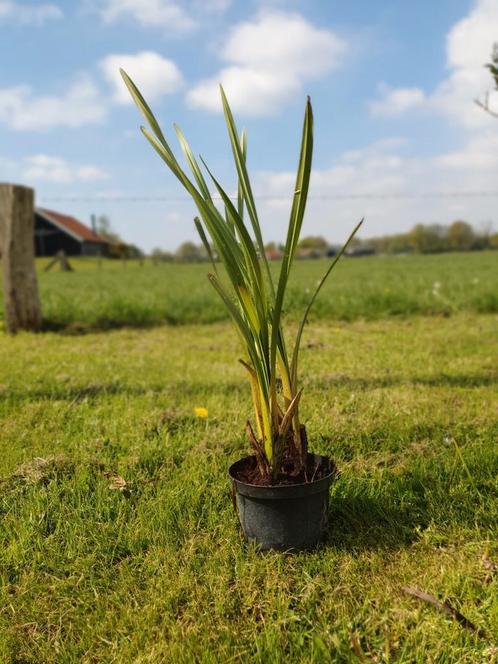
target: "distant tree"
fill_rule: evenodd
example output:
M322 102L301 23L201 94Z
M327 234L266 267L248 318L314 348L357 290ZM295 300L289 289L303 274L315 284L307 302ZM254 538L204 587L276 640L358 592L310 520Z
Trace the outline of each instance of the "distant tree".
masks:
M136 245L124 242L119 234L113 229L109 218L105 215L101 215L96 219L95 228L96 232L109 243L109 247L108 252L110 257L115 258L120 258L124 259L131 258L143 259L144 254L143 250Z
M387 237L386 247L387 253L394 254L404 254L408 253L413 250L410 241L409 235L406 232L401 234L397 234Z
M359 249L363 247L365 240L357 236L355 236L351 241L348 246L352 249Z
M436 224L429 225L417 224L409 233L410 244L415 252L419 253L434 253L443 251L448 247L447 238L447 227Z
M141 248L134 244L127 244L126 247L127 252L127 256L130 258L136 258L140 259L144 257L144 252Z
M205 260L205 250L192 242L186 241L179 246L175 253L175 259L179 262L197 262Z
M105 215L101 215L96 219L95 226L96 233L108 241L108 256L112 258L127 258L127 246L119 235L113 229L109 218Z
M476 240L476 236L471 225L464 221L459 220L452 223L448 229L448 233L447 236L449 248L455 250L468 250L472 249Z
M297 250L297 256L300 258L318 258L326 256L329 248L327 241L322 236L306 236L299 242Z
M199 261L206 262L210 260L208 252L203 243L197 247L198 252L198 256L197 260ZM214 245L210 243L211 252L215 261L217 261L218 257Z
M321 236L308 236L299 241L298 247L301 249L307 249L315 251L321 254L325 254L328 248L328 244L326 240Z
M150 254L152 259L154 263L161 262L172 262L174 259L174 255L170 252L165 251L160 248L154 248Z
M494 233L489 235L488 240L488 244L489 248L493 249L498 250L498 233Z
M96 220L96 232L101 236L110 242L117 245L122 243L122 239L113 229L109 218L105 215L100 215Z
M490 71L494 84L494 90L498 92L498 43L494 43L491 58L491 62L486 64L485 67ZM498 119L498 109L491 109L489 100L490 94L486 92L483 100L476 98L475 103L485 110L488 114Z
M435 224L430 225L418 224L407 233L381 236L364 239L354 237L349 247L349 255L366 255L372 252L379 254L405 254L413 252L424 253L431 253L455 250L481 250L489 248L498 248L498 235L492 233L492 228L490 224L486 224L478 231L465 221L457 220L450 226ZM329 249L331 255L334 250L334 246Z

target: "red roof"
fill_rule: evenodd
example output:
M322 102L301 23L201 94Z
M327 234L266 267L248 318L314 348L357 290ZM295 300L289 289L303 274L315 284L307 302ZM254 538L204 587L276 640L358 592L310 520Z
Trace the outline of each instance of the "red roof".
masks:
M98 235L91 229L73 217L50 210L41 208L36 208L36 212L48 220L68 231L72 235L82 240L90 242L109 243L106 239Z

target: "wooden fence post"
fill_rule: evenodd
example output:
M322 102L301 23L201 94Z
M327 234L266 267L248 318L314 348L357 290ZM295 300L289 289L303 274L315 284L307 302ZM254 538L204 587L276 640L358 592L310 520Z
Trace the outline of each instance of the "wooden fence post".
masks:
M3 270L4 303L6 330L13 334L19 330L38 330L41 325L41 312L34 258L34 192L31 188L12 184L0 184L0 235Z

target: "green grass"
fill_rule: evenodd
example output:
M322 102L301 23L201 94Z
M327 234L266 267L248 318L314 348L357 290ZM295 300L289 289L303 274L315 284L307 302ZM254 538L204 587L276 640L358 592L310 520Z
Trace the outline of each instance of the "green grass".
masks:
M497 438L498 316L455 313L451 318L429 317L349 322L319 321L306 331L302 361L305 392L300 410L314 450L334 456L341 473L333 488L330 509L331 528L327 545L308 555L261 554L242 543L230 500L226 472L228 464L247 451L243 424L251 411L249 391L242 368L237 365L237 345L229 323L90 333L78 337L56 334L0 336L0 418L2 455L0 463L0 661L12 663L169 662L259 662L263 663L340 662L496 662L498 650L498 574L483 567L484 556L498 563ZM475 276L483 280L490 256L470 257L465 271L444 282L446 256L428 260L432 270L417 274L423 259L374 259L381 267L409 265L416 282L438 278L454 294ZM410 584L449 601L488 635L480 638L428 605L422 604L400 590ZM367 303L360 290L381 283L365 262L345 262L339 280L355 274L354 292ZM90 285L96 275L82 272L75 275L44 275L42 289L76 278ZM207 423L192 416L195 405L209 408ZM118 473L128 482L123 492L115 488L110 473ZM399 293L402 287L392 275L389 287ZM179 268L191 276L203 268ZM154 267L139 277L153 280ZM156 270L166 276L174 273L166 266Z
M227 318L226 310L205 275L210 270L208 265L146 264L142 267L130 260L125 269L120 261L103 261L103 267L99 270L95 259L71 260L77 270L73 273L45 272L40 269L39 280L46 329L106 329L125 326L150 326L162 323L179 324L218 322ZM343 259L320 294L312 313L313 320L356 320L360 318L372 320L395 316L406 317L414 314L431 315L449 315L459 311L498 313L498 252L487 251L462 254L444 254L428 256L378 257ZM286 303L287 314L297 319L303 312L316 284L326 269L327 260L296 262ZM38 263L41 269L49 259L40 259Z

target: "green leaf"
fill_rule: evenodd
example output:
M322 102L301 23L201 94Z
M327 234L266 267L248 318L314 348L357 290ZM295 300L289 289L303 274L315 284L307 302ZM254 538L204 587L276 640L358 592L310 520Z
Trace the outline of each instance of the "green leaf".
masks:
M237 208L240 218L243 219L244 214L244 196L241 184L239 178L238 185ZM240 141L240 145L243 161L246 165L247 151L247 134L245 129L243 129L241 135Z
M211 201L212 199L207 185L193 153L183 133L178 125L174 124L174 127L179 140L180 145L184 153L188 163L195 178L198 186L205 199Z
M211 236L214 241L218 252L222 257L228 273L233 284L245 284L245 278L241 268L243 261L243 256L239 246L235 243L226 226L225 222L212 202L206 201L176 161L172 159L168 150L143 126L141 130L144 135L192 197Z
M297 386L297 372L298 358L302 334L310 311L322 287L335 266L341 257L351 241L363 223L364 219L362 219L353 230L349 237L336 256L318 284L307 306L303 317L299 327L293 352L291 367L291 372L293 389L296 390Z
M198 217L194 217L194 222L198 233L205 248L214 271L217 275L217 269L216 265L210 244L203 228L202 223Z
M215 177L202 157L201 159L225 205L228 215L233 221L242 244L243 250L248 259L249 267L255 278L260 297L264 297L264 287L262 279L260 266L255 248L252 239L247 230L241 217L230 199L218 181Z
M153 113L133 81L125 71L121 68L119 71L132 97L143 116L157 138L174 159L173 154Z
M304 214L309 185L313 148L313 114L309 97L306 106L303 127L299 162L293 203L291 211L285 248L278 284L273 315L270 365L273 371L271 392L276 378L274 370L278 343L283 339L280 328L283 303L288 280L298 241Z
M222 86L220 84L220 90L225 118L239 180L239 185L255 235L262 261L265 265L266 272L272 293L274 289L273 281L266 256L260 226L249 177L247 172L245 160L245 152L241 143L230 107Z

